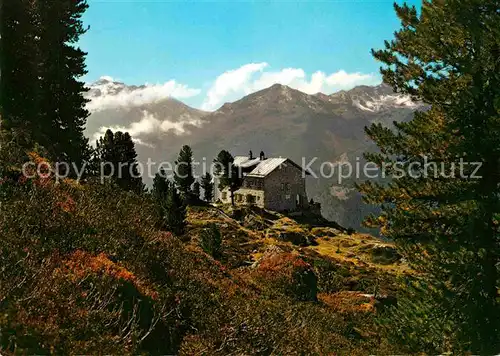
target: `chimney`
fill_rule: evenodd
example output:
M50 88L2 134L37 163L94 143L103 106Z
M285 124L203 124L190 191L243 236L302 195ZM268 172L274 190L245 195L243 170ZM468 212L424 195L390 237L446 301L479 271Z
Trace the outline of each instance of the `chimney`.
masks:
M263 151L261 151L260 154L260 160L264 160L265 159L265 155Z
M251 150L249 152L249 159L252 160L253 158L253 154Z

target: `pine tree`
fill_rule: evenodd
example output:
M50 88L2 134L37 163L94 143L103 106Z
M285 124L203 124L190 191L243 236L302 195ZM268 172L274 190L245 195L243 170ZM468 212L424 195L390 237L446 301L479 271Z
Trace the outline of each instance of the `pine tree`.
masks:
M214 185L212 181L212 177L210 173L207 172L206 174L202 176L201 181L201 187L203 190L203 197L206 202L210 202L212 201L214 192L213 193L214 187Z
M158 227L162 229L166 227L165 217L166 213L166 203L171 189L175 189L172 183L168 180L166 176L165 171L162 170L156 174L154 178L151 192L152 198L156 208L157 214Z
M195 201L199 201L200 199L200 182L196 181L193 184L192 192L193 198Z
M234 192L240 188L243 180L242 175L238 167L233 164L234 160L233 156L226 150L221 150L214 161L215 165L215 173L219 180L219 189L222 190L228 188L230 192L232 205L234 206Z
M208 227L202 231L200 238L200 246L205 252L209 254L214 258L219 258L222 254L222 238L220 230L215 223L211 223Z
M419 278L407 281L397 308L392 311L390 329L414 351L495 354L500 351L500 310L498 297L500 248L499 244L500 120L500 2L476 0L424 1L420 14L415 7L394 5L402 26L391 42L386 42L383 50L373 51L374 57L386 65L381 69L384 81L398 92L408 94L428 105L428 109L417 113L410 123L395 123L395 131L376 123L365 131L380 148L380 153L366 155L367 159L378 164L395 177L388 185L367 182L359 187L368 203L382 205L382 214L366 219L370 227L380 227L383 235L395 241L402 254L419 274Z
M7 140L14 140L17 144L26 149L32 149L34 142L39 139L38 135L41 131L41 123L38 117L40 102L38 79L39 58L36 35L37 31L37 10L36 3L28 0L20 0L16 1L0 1L1 10L0 25L0 50L1 54L0 69L1 76L0 85L0 112L2 117L1 128L6 134L2 137Z
M195 180L193 174L193 154L192 150L189 145L184 145L180 150L178 158L176 162L176 166L174 174L174 180L177 187L181 195L184 200L189 200L191 197L191 187Z
M144 188L140 174L138 169L137 154L135 150L135 146L130 135L119 131L115 133L108 129L103 137L100 138L96 143L94 162L94 167L99 167L99 175L101 170L105 177L111 177L122 189L138 192L142 192Z
M153 180L153 183L151 192L153 197L155 201L158 201L165 200L167 196L169 191L172 187L172 186L171 182L167 179L164 169L156 174Z
M63 1L41 0L2 1L1 34L1 47L2 55L1 68L2 78L0 86L0 109L2 113L2 128L25 149L32 149L36 143L45 148L50 159L75 164L80 167L89 157L88 141L83 134L88 113L85 107L86 101L83 96L86 89L78 79L86 73L84 61L86 54L74 45L85 31L81 18L87 7L86 0Z
M40 59L40 87L41 103L39 115L43 131L42 145L48 150L53 160L75 163L79 168L90 158L89 154L88 141L84 135L84 130L89 113L85 107L88 100L82 96L87 90L84 83L78 79L87 73L84 62L86 53L76 46L80 38L86 31L81 18L88 7L86 0L70 0L64 1L38 0L38 11L40 19L39 43Z
M175 234L180 235L184 232L186 224L185 220L187 212L185 204L173 183L168 180L165 171L160 171L155 175L151 192L152 197L156 207L158 216L158 222L159 228L168 230Z
M180 235L184 233L186 225L186 207L184 202L181 196L175 187L169 190L166 201L164 203L164 220L166 229L167 229L177 235Z

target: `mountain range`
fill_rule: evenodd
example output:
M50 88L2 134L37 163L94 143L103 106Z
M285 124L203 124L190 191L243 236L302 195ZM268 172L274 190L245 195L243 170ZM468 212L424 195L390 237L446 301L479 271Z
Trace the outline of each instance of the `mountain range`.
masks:
M352 187L355 179L349 179L339 182L337 172L330 178L320 177L321 162L353 162L365 152L376 148L365 134L364 128L375 122L390 125L395 121L408 121L422 105L403 95L394 93L390 87L384 84L376 86L359 86L347 91L341 91L328 95L321 93L310 95L280 84L276 84L231 103L226 103L214 112L206 112L196 109L168 96L156 87L146 86L130 86L103 78L89 86L87 95L90 100L88 107L92 114L89 118L86 133L94 141L108 128L129 132L134 139L140 161L145 162L149 159L154 162L168 161L173 163L181 146L188 143L193 149L196 160L209 164L221 149L227 149L234 155L246 154L251 150L256 154L263 150L267 156L287 156L299 164L307 164L313 160L312 170L318 173L318 178L307 178L308 196L321 203L323 216L345 225L360 229L362 217L371 208L363 206L359 196ZM151 179L145 178L145 182L149 183Z

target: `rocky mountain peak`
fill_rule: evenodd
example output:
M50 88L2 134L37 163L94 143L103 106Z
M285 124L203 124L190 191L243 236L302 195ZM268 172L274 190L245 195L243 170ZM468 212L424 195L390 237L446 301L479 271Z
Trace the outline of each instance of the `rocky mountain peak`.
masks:
M127 88L127 85L121 82L115 81L111 77L103 76L96 81L87 85L89 89L87 96L91 97L95 97L103 95L115 95L121 91Z
M409 109L414 110L422 106L421 104L413 101L409 96L398 93L394 93L392 87L384 83L374 86L358 86L348 91L343 90L330 95L330 100L339 104L351 104L359 110L369 112L380 112L398 108L403 109Z

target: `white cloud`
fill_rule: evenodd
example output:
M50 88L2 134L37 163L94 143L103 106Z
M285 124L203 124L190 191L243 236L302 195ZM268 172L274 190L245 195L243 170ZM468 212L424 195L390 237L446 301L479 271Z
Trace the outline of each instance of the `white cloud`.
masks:
M212 110L219 106L224 99L229 95L234 94L249 94L248 82L249 82L254 73L263 71L263 69L269 65L264 62L259 63L252 63L244 65L237 69L227 71L217 77L212 87L208 90L206 98L202 106L202 109L207 110Z
M349 73L343 70L329 74L319 71L312 74L309 79L307 74L300 68L285 68L278 71L266 71L268 64L264 62L260 63L253 63L244 65L237 69L228 71L220 75L209 90L205 100L202 105L202 109L207 110L215 110L225 102L233 101L253 92L261 90L277 83L289 86L308 94L314 94L320 92L327 94L343 89L345 90L350 89L357 85L374 85L380 83L379 77L374 74L366 74L358 72Z
M162 132L172 132L177 135L187 134L188 132L185 125L201 126L201 121L188 116L182 117L180 121L159 120L155 115L143 110L143 115L140 120L129 124L128 127L124 126L107 126L109 127L101 126L98 132L94 133L94 140L98 140L109 128L114 132L118 131L127 132L132 136L135 143L147 146L152 146L146 142L148 135L156 135Z
M140 88L132 89L120 83L113 82L113 78L104 75L97 84L90 87L90 101L87 105L88 110L95 112L107 109L111 109L129 107L134 107L154 103L170 97L180 99L196 96L200 93L200 89L191 88L186 85L178 83L174 80L171 80L162 84L158 84L152 85L148 84Z

